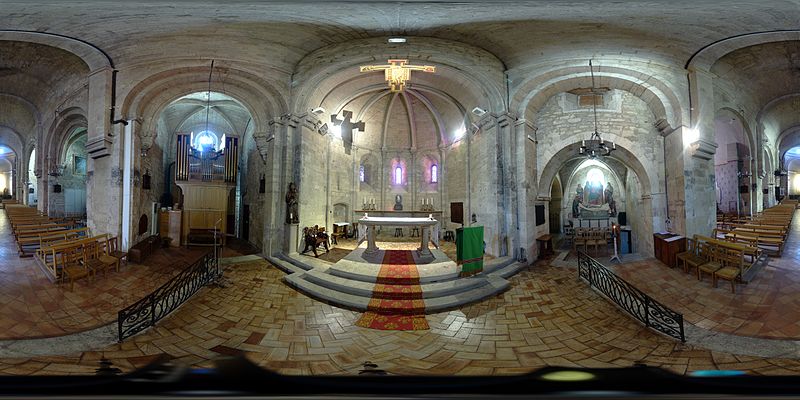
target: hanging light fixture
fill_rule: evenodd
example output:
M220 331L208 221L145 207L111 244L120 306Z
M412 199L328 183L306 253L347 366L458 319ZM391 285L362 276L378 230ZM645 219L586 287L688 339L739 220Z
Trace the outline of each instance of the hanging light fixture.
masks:
M584 155L591 159L607 156L614 150L616 149L616 144L609 141L605 141L600 135L597 128L597 114L596 101L598 92L595 87L595 82L594 78L592 61L590 58L589 62L591 79L591 89L594 123L594 131L589 140L583 140L580 148L579 149L579 154Z

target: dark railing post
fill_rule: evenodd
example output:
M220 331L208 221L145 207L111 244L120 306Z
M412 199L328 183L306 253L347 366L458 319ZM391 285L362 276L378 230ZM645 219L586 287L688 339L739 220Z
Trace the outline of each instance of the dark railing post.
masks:
M156 306L156 301L153 293L151 293L148 297L150 298L151 308L151 326L154 326L156 322L156 312L155 314Z
M649 329L650 325L649 318L650 298L649 295L644 297L645 315L645 324Z
M683 316L680 314L679 314L677 319L680 329L680 340L684 343L686 342L684 332Z
M118 342L122 343L123 337L123 322L125 318L125 314L121 311L119 312L118 313Z

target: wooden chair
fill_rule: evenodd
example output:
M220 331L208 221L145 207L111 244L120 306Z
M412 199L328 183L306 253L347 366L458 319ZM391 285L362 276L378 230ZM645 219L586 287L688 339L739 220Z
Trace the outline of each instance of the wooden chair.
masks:
M86 267L96 276L98 271L102 271L105 277L108 265L104 263L100 260L100 252L99 243L93 240L84 244L83 249L84 254L83 257L83 262Z
M571 244L574 243L575 233L575 229L573 226L567 225L563 227L564 231L564 238L567 242Z
M717 253L718 251L717 247L711 243L706 242L701 244L701 251L704 257L707 261L697 267L697 280L701 281L703 272L709 274L713 279L713 275L715 272L723 267L722 263L719 258Z
M125 259L126 265L128 261L128 253L123 251L119 250L119 241L117 236L108 239L107 243L108 243L107 247L108 255L117 259L117 271L119 271L120 266L122 259Z
M119 272L120 266L120 260L110 254L110 240L106 235L106 237L97 242L98 250L98 258L105 268L109 268L109 267L114 266L116 271ZM105 275L105 269L104 270Z
M63 260L63 266L61 270L65 279L69 281L70 285L70 291L74 290L74 281L85 277L90 283L92 278L91 271L83 262L84 253L81 247L75 246L61 253L61 256Z
M696 243L698 243L693 239L687 238L687 250L676 254L676 264L681 263L684 271L687 272L687 264L686 262L689 258L697 255Z
M740 278L744 261L744 253L733 249L726 249L720 248L718 252L723 260L723 267L713 273L712 282L713 287L717 287L717 283L719 279L729 280L731 284L731 292L735 293L735 281Z
M573 249L577 252L578 245L583 246L585 253L587 250L588 232L585 228L575 228L575 234L573 242Z
M598 246L602 245L604 248L607 243L605 236L605 232L599 228L595 229L589 231L589 236L586 243L587 248L590 245L594 245L594 253L596 257L598 253Z

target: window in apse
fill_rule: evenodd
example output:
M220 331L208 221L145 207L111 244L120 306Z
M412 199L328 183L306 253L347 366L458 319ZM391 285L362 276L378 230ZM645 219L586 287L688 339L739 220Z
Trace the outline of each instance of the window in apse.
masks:
M431 166L431 182L434 183L438 183L438 166L434 164L434 165Z
M402 184L402 171L401 167L396 167L394 175L395 175L394 178L395 184Z

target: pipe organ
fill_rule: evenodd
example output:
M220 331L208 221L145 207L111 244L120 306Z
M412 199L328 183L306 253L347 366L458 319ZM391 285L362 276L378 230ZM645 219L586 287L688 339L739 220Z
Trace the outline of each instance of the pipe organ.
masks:
M239 143L238 136L224 136L224 147L217 151L213 144L205 143L199 144L202 148L194 148L192 134L179 134L177 138L175 178L176 183L181 189L183 199L181 244L191 244L188 237L197 237L197 233L206 233L210 230L216 230L223 234L227 231L227 225L229 197L236 184L237 179ZM222 235L221 242L226 241Z

